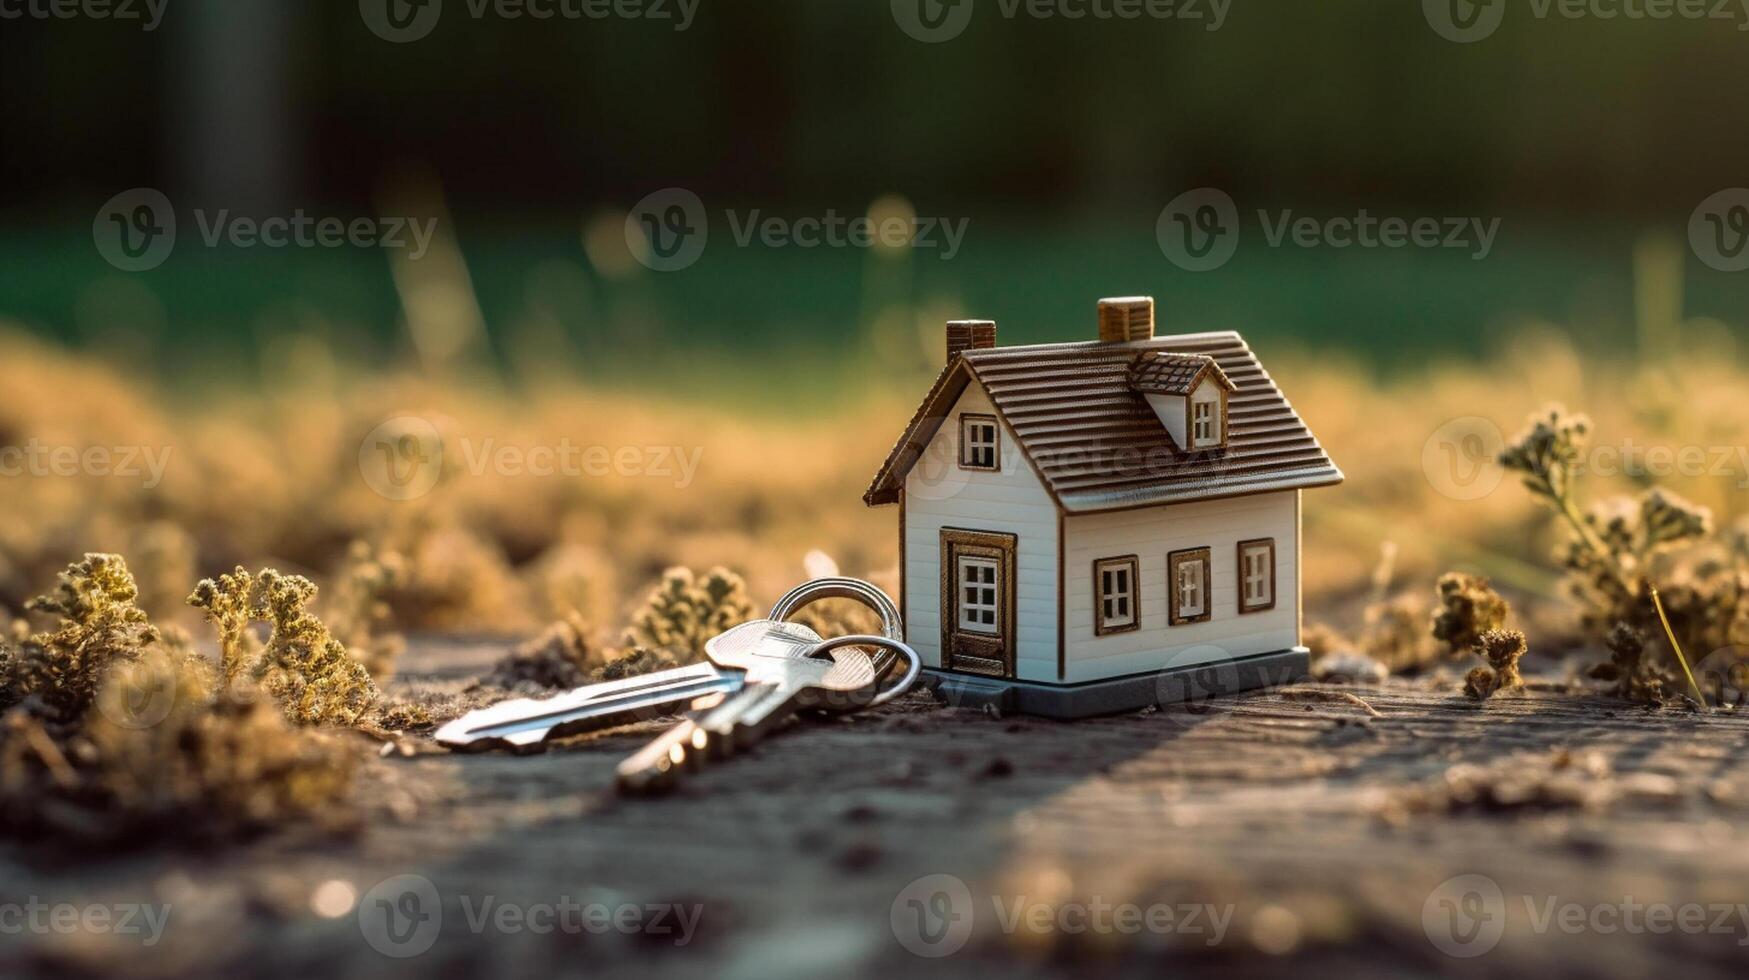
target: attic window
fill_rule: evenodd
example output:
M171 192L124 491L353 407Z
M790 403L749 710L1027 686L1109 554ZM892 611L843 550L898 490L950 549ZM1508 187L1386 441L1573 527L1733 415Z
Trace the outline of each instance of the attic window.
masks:
M962 468L992 471L999 470L999 428L995 416L963 414L961 418L961 445L960 464Z
M1216 416L1216 403L1209 401L1194 403L1193 435L1192 440L1194 448L1203 448L1219 444Z

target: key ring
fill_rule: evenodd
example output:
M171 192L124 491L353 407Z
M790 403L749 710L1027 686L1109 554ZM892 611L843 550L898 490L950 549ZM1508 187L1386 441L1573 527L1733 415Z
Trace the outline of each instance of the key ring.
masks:
M842 637L829 640L815 653L822 653L845 646L873 646L903 655L908 662L905 675L893 686L877 695L870 703L869 708L885 704L907 691L921 674L921 656L904 642L902 617L895 603L885 592L865 581L846 577L817 579L797 587L778 600L768 618L777 621L786 621L803 607L816 601L831 598L841 598L860 602L880 615L883 636Z

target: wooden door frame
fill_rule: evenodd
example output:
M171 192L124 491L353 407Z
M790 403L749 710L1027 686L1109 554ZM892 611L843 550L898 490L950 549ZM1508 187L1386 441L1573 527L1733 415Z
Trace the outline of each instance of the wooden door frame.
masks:
M941 567L940 575L941 648L943 669L986 676L1014 678L1016 663L1017 535L943 527L940 532ZM958 566L961 557L994 559L998 566L998 635L964 632L959 627Z

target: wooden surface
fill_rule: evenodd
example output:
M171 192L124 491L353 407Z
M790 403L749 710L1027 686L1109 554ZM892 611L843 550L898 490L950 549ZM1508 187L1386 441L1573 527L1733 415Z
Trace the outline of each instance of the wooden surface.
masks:
M1116 974L1661 976L1740 975L1749 952L1749 919L1735 916L1696 935L1537 931L1531 908L1749 902L1747 718L1644 710L1608 700L1542 691L1472 705L1449 690L1393 682L1382 689L1302 687L1178 709L1061 725L938 707L917 696L873 715L805 726L698 777L668 800L622 801L611 790L613 764L658 727L604 735L537 757L423 755L377 762L371 784L401 819L379 821L354 842L297 845L275 840L211 855L164 854L48 866L8 854L5 892L52 902L170 901L169 928L156 948L112 936L0 935L0 972L59 975L81 968L124 976L212 975L247 968L253 975L315 977L490 975L713 977ZM310 912L310 895L322 881L344 879L360 892L401 873L427 877L442 896L444 927L430 950L410 959L387 959L365 943L356 914L326 920ZM464 912L488 899L504 905L676 903L701 910L697 935L682 949L668 936L474 933ZM1201 915L1202 934L1006 932L995 910L1023 899L1055 910L1075 901L1174 907L1208 904L1229 918L1218 943ZM955 956L921 960L895 938L894 901L914 879L942 873L960 878L972 899L972 938ZM1486 956L1448 957L1429 940L1423 912L1443 882L1458 874L1485 874L1502 892L1505 935ZM452 643L428 658L440 673L455 673L466 660ZM1448 773L1483 789L1473 801L1447 799Z

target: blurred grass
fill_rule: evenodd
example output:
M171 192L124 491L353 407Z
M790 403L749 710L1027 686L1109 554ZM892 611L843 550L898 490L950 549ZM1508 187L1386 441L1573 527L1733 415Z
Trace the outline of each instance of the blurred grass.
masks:
M99 277L72 347L12 324L0 341L0 445L149 446L173 452L162 487L119 478L5 477L11 521L0 523L0 604L15 610L71 558L88 551L120 551L137 572L153 614L173 617L194 578L247 563L330 577L353 541L406 556L412 574L392 602L403 627L526 631L576 612L610 638L663 567L727 565L746 574L757 602L769 601L804 576L803 555L822 550L846 573L896 581L896 512L863 508L860 495L939 366L942 321L971 311L998 317L1004 344L1090 337L1094 297L1148 282L1162 301L1162 330L1240 328L1350 478L1346 487L1308 494L1306 574L1310 618L1338 617L1369 592L1382 546L1394 545L1397 585L1425 589L1449 567L1486 572L1523 594L1554 597L1553 532L1541 510L1509 480L1478 501L1443 497L1424 468L1424 447L1447 420L1481 415L1509 436L1550 400L1592 414L1600 445L1749 447L1737 335L1695 301L1678 245L1654 236L1621 253L1621 276L1578 273L1593 243L1525 270L1504 259L1450 269L1425 256L1247 252L1212 277L1172 275L1087 251L1068 237L1036 251L1021 274L967 273L1002 254L970 252L952 274L1009 296L931 289L932 259L856 253L715 252L677 276L596 276L556 243L479 260L446 237L423 262L394 264L386 318L358 291L324 288L322 276L350 267L343 253L279 256L293 273L270 282L289 307L264 314L236 350L195 326L221 313L201 287L213 263L267 259L182 254L146 278ZM487 443L513 447L671 447L703 453L695 483L640 476L546 476L469 472L465 455ZM372 490L359 465L361 444L386 419L425 418L445 437L444 480L417 501L392 501ZM1657 481L1734 521L1746 511L1742 470ZM1476 285L1479 274L1567 296L1567 315L1540 316ZM1403 312L1325 334L1305 323L1387 298ZM1412 330L1407 325L1477 318L1500 326ZM238 296L267 277L252 271L213 291ZM1632 474L1596 481L1594 494L1645 485ZM1283 311L1241 322L1239 308ZM1393 264L1423 275L1386 276ZM208 311L186 314L182 295Z

